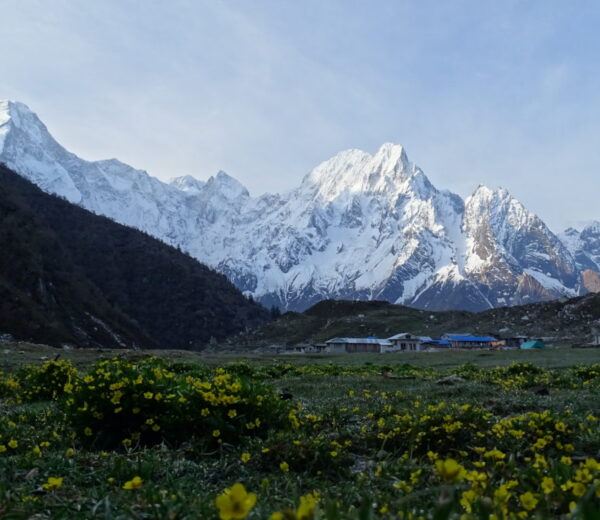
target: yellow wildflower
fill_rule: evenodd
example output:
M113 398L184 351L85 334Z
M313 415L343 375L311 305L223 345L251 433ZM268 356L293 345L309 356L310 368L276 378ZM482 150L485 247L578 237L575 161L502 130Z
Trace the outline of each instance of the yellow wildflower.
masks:
M598 462L594 459L590 458L586 458L584 465L584 467L590 470L595 471L600 471L600 463Z
M300 503L298 508L296 512L296 520L312 520L314 517L314 511L318 502L319 498L318 492L314 491L314 492L300 497Z
M436 469L440 477L447 482L455 482L459 481L463 479L466 473L465 468L455 460L450 458L445 460L437 460L435 464L436 465Z
M580 497L584 495L586 491L586 486L580 482L576 482L572 487L572 492L576 497Z
M592 479L592 475L588 469L584 467L585 468L577 469L576 471L574 479L579 482L583 483L587 483L591 481Z
M541 485L542 489L545 494L550 494L554 491L555 487L555 485L554 480L550 477L544 477Z
M506 456L503 452L497 449L493 449L485 453L484 457L488 458L492 458L497 460L501 460L505 458Z
M555 425L555 429L560 432L565 432L566 430L566 426L564 422L557 422Z
M461 496L460 504L464 507L467 512L471 512L473 504L477 498L477 494L474 490L469 490L462 493L462 498Z
M61 477L49 477L46 483L42 484L42 488L49 491L52 491L61 487L63 483L63 478Z
M537 506L538 500L533 493L529 492L520 495L520 501L524 508L529 511L533 510Z
M129 481L125 482L122 488L126 490L133 490L138 489L142 487L143 480L139 476L135 476L134 478Z
M511 495L510 490L509 492L510 486L507 484L503 484L498 487L494 493L494 498L497 502L502 503L507 502L509 499Z
M256 503L256 494L247 492L242 483L235 483L232 487L227 489L220 495L216 498L215 503L219 511L219 518L222 520L236 520L245 518Z

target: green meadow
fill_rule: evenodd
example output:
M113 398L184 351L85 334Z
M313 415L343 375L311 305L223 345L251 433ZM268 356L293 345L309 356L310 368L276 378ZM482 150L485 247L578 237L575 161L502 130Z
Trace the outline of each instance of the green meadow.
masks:
M213 355L181 351L109 351L59 350L24 343L2 346L0 370L0 517L5 518L263 519L530 518L598 518L600 514L600 351L592 349L550 349L542 351L460 352L366 355L241 356Z

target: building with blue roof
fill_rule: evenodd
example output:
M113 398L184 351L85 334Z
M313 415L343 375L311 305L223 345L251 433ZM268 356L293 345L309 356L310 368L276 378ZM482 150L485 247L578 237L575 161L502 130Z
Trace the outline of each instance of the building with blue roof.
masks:
M491 348L498 345L499 341L495 337L489 336L475 336L468 334L445 334L442 339L449 341L451 345L451 348L468 349L482 349Z

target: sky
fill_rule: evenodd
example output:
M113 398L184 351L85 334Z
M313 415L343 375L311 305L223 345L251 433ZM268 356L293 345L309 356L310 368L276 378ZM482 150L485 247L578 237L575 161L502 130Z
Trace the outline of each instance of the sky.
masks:
M293 189L313 167L344 149L357 148L374 153L384 141L403 144L411 160L420 166L436 187L467 196L480 184L507 189L557 231L600 218L600 30L600 3L595 0L503 0L373 0L368 2L348 0L101 0L0 0L0 97L24 102L43 120L57 140L69 150L89 160L115 157L164 180L187 173L203 180L223 169L247 186L252 195Z

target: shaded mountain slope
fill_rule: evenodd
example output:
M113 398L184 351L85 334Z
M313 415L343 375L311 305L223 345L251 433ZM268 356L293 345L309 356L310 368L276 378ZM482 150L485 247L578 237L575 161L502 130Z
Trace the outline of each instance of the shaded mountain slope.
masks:
M95 215L58 197L47 194L12 171L0 165L0 331L10 333L19 338L54 344L71 343L82 346L142 346L168 348L191 348L262 323L269 317L266 310L243 296L226 278L181 252L144 233L116 223L107 218Z

